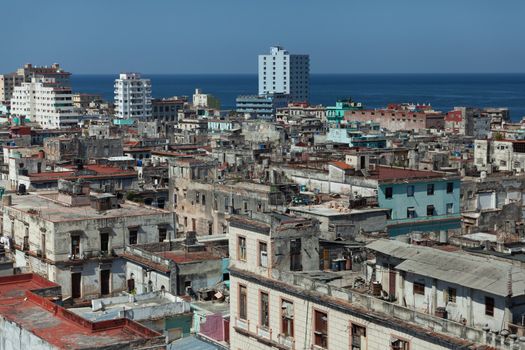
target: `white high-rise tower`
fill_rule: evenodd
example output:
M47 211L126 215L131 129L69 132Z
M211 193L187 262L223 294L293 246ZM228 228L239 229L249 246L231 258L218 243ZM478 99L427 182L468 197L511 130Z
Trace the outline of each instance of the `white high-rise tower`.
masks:
M278 46L273 46L269 55L259 55L258 65L259 69L259 95L277 93L289 94L291 101L297 102L308 101L309 97L309 55L303 55L291 54L283 48Z
M117 118L129 119L130 118L147 118L151 117L152 110L151 99L151 84L150 79L143 79L139 73L123 73L115 81L115 95L114 99L115 103L115 114Z

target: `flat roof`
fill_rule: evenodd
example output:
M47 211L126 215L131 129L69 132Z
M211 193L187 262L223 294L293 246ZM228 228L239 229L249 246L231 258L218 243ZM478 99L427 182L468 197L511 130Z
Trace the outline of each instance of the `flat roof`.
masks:
M452 176L450 174L442 173L441 172L425 171L410 169L392 167L380 166L376 166L376 173L371 173L367 178L375 179L380 181L397 180L410 180L419 179L440 178Z
M376 212L383 212L388 211L388 209L380 208L371 208L349 209L345 209L344 211L340 211L336 208L332 208L320 205L310 206L289 207L290 211L309 214L313 215L329 217L338 217L349 216L357 214L369 213Z
M204 261L211 260L220 260L220 257L210 252L206 251L191 252L181 251L166 251L162 252L157 252L154 254L171 260L178 264L191 263Z
M5 319L15 323L20 327L33 334L37 337L59 349L88 349L138 341L142 340L150 342L156 338L159 345L165 343L164 336L131 320L121 319L99 322L91 322L76 315L49 300L33 292L39 289L60 286L34 274L24 274L0 277L0 315Z
M64 205L56 201L57 192L52 192L43 194L17 195L12 195L12 205L6 208L10 210L17 210L25 213L29 215L34 215L51 222L60 222L122 217L169 214L169 211L142 205L127 201L121 203L119 208L111 209L101 212L89 205L79 206L75 207Z
M39 182L52 181L60 179L76 179L80 178L85 179L92 179L112 177L136 177L138 173L134 170L126 170L111 166L95 165L84 165L83 168L88 171L92 171L96 174L81 174L75 167L71 166L63 167L69 170L54 172L31 173L27 175L31 180L33 182ZM129 160L133 160L131 157Z

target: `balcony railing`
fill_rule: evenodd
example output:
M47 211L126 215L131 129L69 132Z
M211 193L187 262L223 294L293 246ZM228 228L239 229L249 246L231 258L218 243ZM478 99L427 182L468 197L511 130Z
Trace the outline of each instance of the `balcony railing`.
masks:
M455 219L460 220L461 216L460 212L455 214L450 214L430 216L422 216L410 218L396 219L392 219L388 221L389 226L390 225L402 224L417 223L422 223L443 220L451 220Z

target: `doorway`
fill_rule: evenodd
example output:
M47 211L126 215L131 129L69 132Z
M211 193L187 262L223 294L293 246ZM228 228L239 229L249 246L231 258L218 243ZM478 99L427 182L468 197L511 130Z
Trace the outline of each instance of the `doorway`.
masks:
M71 276L71 296L73 299L80 298L81 296L81 273L72 273Z
M110 293L110 270L101 270L100 273L100 277L101 295L109 295Z

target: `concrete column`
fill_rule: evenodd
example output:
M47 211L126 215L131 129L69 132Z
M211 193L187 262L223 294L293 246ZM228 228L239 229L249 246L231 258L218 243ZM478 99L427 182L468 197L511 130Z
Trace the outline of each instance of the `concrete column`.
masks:
M404 301L405 301L404 295L405 290L404 283L404 273L403 271L399 271L397 275L397 284L399 293L398 298L398 304L402 306L406 306Z
M467 323L469 326L473 326L474 325L473 312L472 290L471 288L467 288L467 294L466 292L467 302L467 314L466 312Z
M505 298L505 303L504 318L504 322L507 322L503 326L504 329L508 329L508 324L511 324L513 321L512 308L512 304L511 297L509 296Z
M431 314L434 315L436 310L437 304L437 279L432 279L431 301Z

